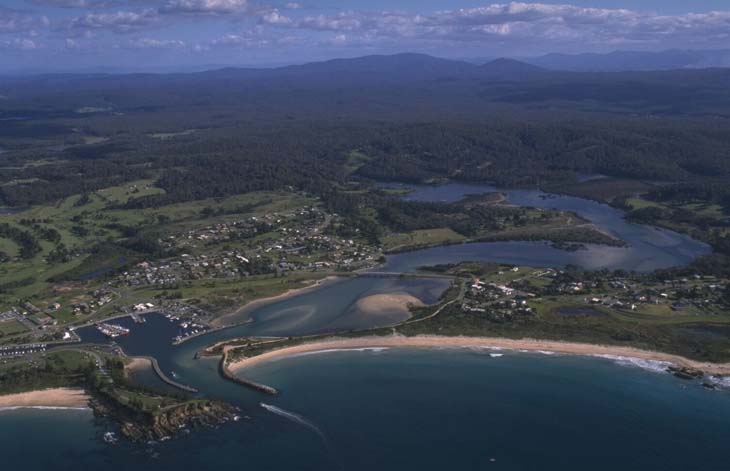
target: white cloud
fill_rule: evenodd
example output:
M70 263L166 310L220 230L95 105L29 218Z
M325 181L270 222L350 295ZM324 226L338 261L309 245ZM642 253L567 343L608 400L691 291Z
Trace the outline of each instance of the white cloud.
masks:
M32 0L32 3L37 5L64 8L101 8L110 5L110 1L100 0Z
M79 17L73 19L66 25L69 30L83 33L84 31L99 30L108 30L119 33L128 33L158 24L160 20L157 14L154 10L148 9L136 12L130 11L119 11L111 13L92 13Z
M256 49L260 49L275 46L281 44L277 38L266 37L255 34L243 33L245 34L229 34L211 41L203 47L207 50L218 48Z
M143 32L175 24L196 28L194 20L200 17L236 21L236 33L213 39L190 40L188 49L195 49L193 42L200 42L202 48L221 46L262 47L310 44L382 47L389 50L438 50L445 47L459 48L468 47L485 53L524 54L555 51L570 52L624 48L646 49L691 48L730 48L730 11L668 15L658 15L626 9L606 8L586 8L573 5L518 2L487 4L480 7L413 13L394 11L369 12L363 11L345 11L330 13L306 11L299 2L286 3L277 9L263 0L31 0L39 4L62 6L126 5L129 11L113 11L110 7L94 10L71 20L57 20L55 29L70 37L88 36L94 32L100 39L106 31L117 33ZM26 36L48 25L48 19L0 7L0 33L22 33Z
M49 25L49 19L45 16L40 16L5 8L0 5L0 34L5 33L27 32L39 28L45 27Z
M325 31L351 31L362 30L375 27L378 19L385 17L380 15L366 14L355 12L342 12L335 15L326 15L308 16L296 22L294 26L298 28Z
M514 2L503 4L493 4L482 7L440 11L418 14L399 12L365 12L353 11L308 16L278 25L303 30L347 33L350 40L355 35L386 40L403 39L449 42L486 42L491 40L510 41L513 45L556 46L571 44L576 47L630 44L652 44L673 47L697 44L730 47L730 11L661 16L624 9L586 8L566 4L560 5L535 3ZM713 41L724 41L719 45Z
M330 43L334 45L338 45L339 46L347 44L348 40L347 36L344 34L336 34L335 37L330 40Z
M308 42L307 39L298 37L293 35L267 34L261 29L245 32L238 34L228 34L208 42L208 43L200 46L201 49L209 50L216 48L228 48L257 49L270 48L282 46L300 46Z
M246 12L250 6L248 0L168 0L165 5L159 9L160 13L208 14L221 15Z
M0 41L0 49L26 51L34 50L39 48L39 46L34 40L27 38L15 38L11 40Z
M135 39L128 42L128 47L136 49L181 49L186 48L186 42L179 40L164 40L148 38L138 38L140 39Z
M292 20L288 17L279 13L278 9L275 9L265 13L261 16L261 22L272 25L287 25L292 23Z

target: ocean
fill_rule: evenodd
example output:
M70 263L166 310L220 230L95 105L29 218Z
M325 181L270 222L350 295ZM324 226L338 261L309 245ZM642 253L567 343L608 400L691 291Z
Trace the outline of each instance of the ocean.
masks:
M730 392L704 390L699 384L610 359L463 349L370 349L355 351L337 351L286 358L255 366L245 375L279 388L282 395L271 398L231 385L217 391L236 402L253 418L148 447L102 443L101 434L114 428L88 412L23 410L0 412L0 443L5 469L42 470L55 469L156 470L215 470L238 469L275 470L444 470L616 470L727 470L730 438Z

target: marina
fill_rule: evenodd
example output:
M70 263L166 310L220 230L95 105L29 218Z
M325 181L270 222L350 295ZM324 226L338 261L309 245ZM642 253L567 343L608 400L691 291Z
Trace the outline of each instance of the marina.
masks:
M126 336L130 334L130 329L121 326L116 324L100 323L96 325L96 329L105 336L111 339L115 339L120 336Z

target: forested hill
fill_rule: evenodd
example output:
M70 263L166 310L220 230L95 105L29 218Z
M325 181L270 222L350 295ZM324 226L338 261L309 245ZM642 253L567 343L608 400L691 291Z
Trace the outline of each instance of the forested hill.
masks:
M54 200L143 178L153 179L164 194L138 200L137 204L153 205L289 187L330 196L356 178L432 181L447 178L466 181L488 181L507 186L531 186L573 181L579 173L601 173L609 176L702 186L708 178L721 182L730 178L730 131L730 69L684 70L657 72L593 73L557 72L503 58L481 65L412 54L345 59L273 69L224 69L194 74L58 75L0 78L0 172L0 206L25 206Z
M628 115L687 116L730 116L730 69L702 69L647 72L589 73L551 71L513 60L499 59L483 65L443 59L417 54L402 54L391 56L370 56L270 69L224 69L192 74L71 75L49 75L30 77L0 78L0 118L32 113L72 114L81 108L117 112L156 111L238 106L238 116L251 119L306 119L317 118L344 119L441 119L445 116L468 119L500 116L506 113L610 113Z

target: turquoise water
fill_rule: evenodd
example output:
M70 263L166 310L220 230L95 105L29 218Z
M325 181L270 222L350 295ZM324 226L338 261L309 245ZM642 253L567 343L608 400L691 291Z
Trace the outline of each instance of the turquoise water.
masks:
M153 450L102 444L98 435L109 427L95 422L89 413L74 412L5 412L0 415L0 441L6 469L79 469L103 466L105 470L242 469L273 470L401 470L405 469L514 470L726 470L730 432L730 394L703 390L699 385L601 359L509 353L494 359L487 350L373 350L325 353L284 359L255 367L246 374L282 389L279 398L264 398L238 388L237 402L248 408L253 420L228 424L219 430L207 431L155 446ZM32 452L42 446L43 453Z

